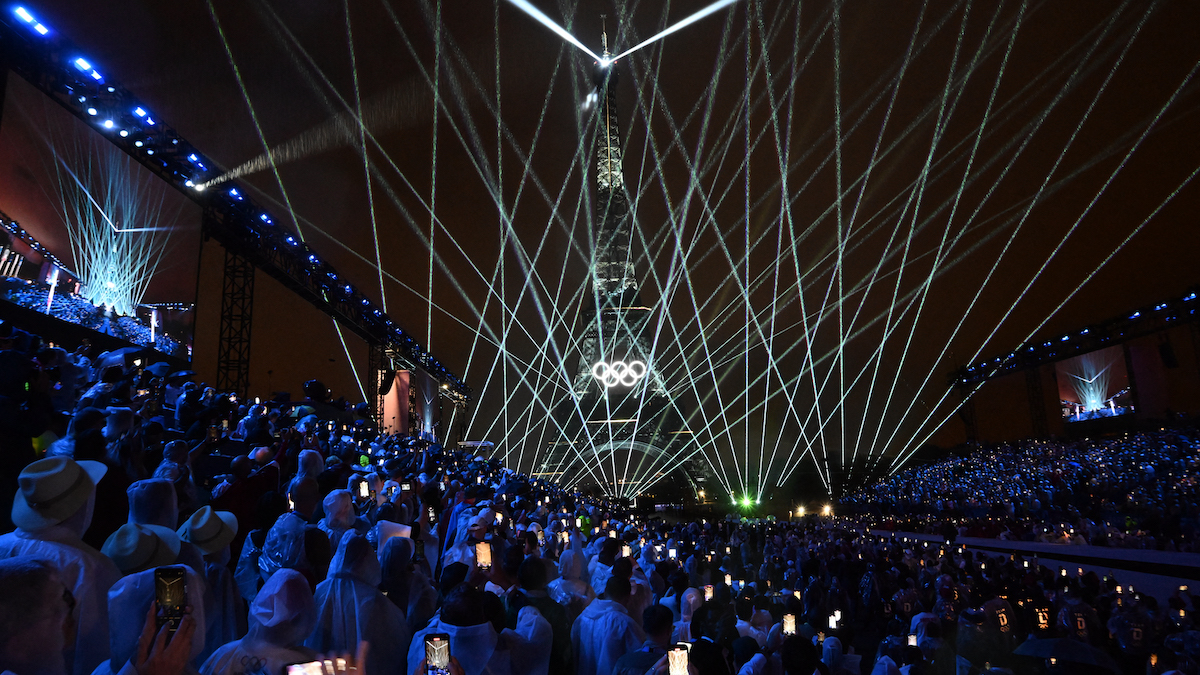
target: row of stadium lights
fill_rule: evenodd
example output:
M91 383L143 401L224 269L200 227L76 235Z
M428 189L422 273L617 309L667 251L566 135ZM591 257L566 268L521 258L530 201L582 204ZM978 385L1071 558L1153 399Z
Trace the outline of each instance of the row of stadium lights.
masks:
M966 368L966 373L974 373L979 370L998 369L1005 367L1013 367L1017 352L1011 352L1005 357L997 357L989 361L985 361ZM1022 349L1030 353L1036 352L1039 348L1053 348L1057 340L1047 340L1038 345L1032 345ZM1171 303L1164 302L1153 306L1153 312L1160 312L1169 308ZM1182 302L1190 303L1198 298L1197 293L1193 292L1181 298ZM1138 310L1130 314L1127 319L1132 321L1143 317L1142 311ZM1066 334L1057 339L1059 343L1068 342L1073 338L1072 334ZM1078 333L1078 337L1083 337L1090 334L1090 328L1084 328ZM1189 313L1195 314L1194 307ZM1176 317L1168 317L1169 321ZM1052 351L1049 356L1054 355Z

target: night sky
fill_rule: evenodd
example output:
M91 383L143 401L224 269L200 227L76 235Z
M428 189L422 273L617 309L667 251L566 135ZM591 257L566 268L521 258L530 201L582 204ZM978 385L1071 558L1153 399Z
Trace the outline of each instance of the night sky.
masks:
M767 497L815 488L857 452L894 455L926 439L946 447L964 439L945 392L948 373L972 360L1013 350L1029 337L1055 336L1180 293L1196 281L1198 184L1187 179L1200 165L1200 6L1193 2L868 3L780 2L740 2L618 62L627 183L634 195L644 301L664 308L657 366L694 416L690 424L726 489ZM569 338L587 276L592 199L584 190L591 59L505 1L348 2L315 1L218 0L210 4L112 0L25 4L217 163L231 169L297 137L308 140L305 155L238 179L282 222L299 229L308 241L376 301L381 299L374 241L378 237L388 312L476 391L468 437L495 441L510 463L526 470L554 432L545 419L575 366ZM259 274L251 389L292 390L313 373L347 398L362 398L333 324ZM43 191L47 129L83 129L12 76L0 132L0 207L54 249L67 253L67 238ZM190 300L200 279L196 363L202 375L213 373L221 254L208 243L198 271L199 209L173 194L166 203L180 212L171 263L153 283L148 301ZM597 52L603 15L616 48L626 48L708 4L688 1L664 3L534 2ZM356 92L378 146L369 142L370 194L356 128L330 121L356 105ZM357 376L365 376L365 347L347 335ZM429 306L431 202L435 215L432 324Z

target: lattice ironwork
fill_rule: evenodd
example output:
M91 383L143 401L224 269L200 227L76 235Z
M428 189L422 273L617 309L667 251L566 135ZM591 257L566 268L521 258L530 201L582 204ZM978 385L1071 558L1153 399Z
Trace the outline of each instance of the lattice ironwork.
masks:
M248 395L255 268L250 261L233 250L225 249L223 286L222 291L217 363L216 388L223 392L235 392L242 396Z

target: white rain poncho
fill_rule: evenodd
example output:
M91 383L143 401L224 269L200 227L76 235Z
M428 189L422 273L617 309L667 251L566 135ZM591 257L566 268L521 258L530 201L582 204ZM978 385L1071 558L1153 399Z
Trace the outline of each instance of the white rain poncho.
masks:
M693 636L691 630L691 624L694 613L703 603L703 593L695 588L688 588L683 594L681 599L680 620L675 623L673 642L691 642L700 636Z
M320 474L324 471L324 461L320 453L314 450L307 449L301 451L298 458L298 467L296 475L289 484L287 490L289 494L294 490L298 483L306 478L311 478L316 480Z
M329 577L318 585L315 598L318 617L316 628L305 644L318 652L354 652L361 640L370 644L365 671L366 675L406 675L404 661L411 634L404 613L377 589L381 579L380 562L364 536L352 534L344 537L331 563Z
M380 589L386 593L389 600L404 612L410 631L415 632L425 625L436 612L438 593L425 575L413 566L412 559L415 549L413 541L405 537L394 537L387 540L379 554L382 577Z
M109 657L108 614L108 591L121 577L120 571L110 559L84 543L81 538L90 523L95 499L94 492L84 507L60 524L33 531L18 530L0 536L0 558L27 555L46 562L54 568L65 586L69 588L77 603L75 611L76 627L74 662L67 665L72 675L87 675ZM138 626L144 625L144 616L138 619Z
M286 664L308 662L316 659L319 654L301 644L311 634L316 623L316 612L312 593L303 575L291 569L281 569L269 578L257 595L249 610L249 631L246 637L219 648L201 667L201 675L283 675Z
M505 629L498 635L490 622L469 626L457 626L445 623L438 616L424 629L414 634L407 656L407 673L413 673L424 658L424 635L431 633L449 634L451 655L459 661L465 675L547 675L553 638L551 626L533 607L524 607L519 611L516 629Z
M584 560L582 555L572 550L566 550L560 557L558 565L559 578L549 584L547 590L555 601L567 608L569 616L578 616L596 597L595 591L582 577L584 566Z
M174 530L179 526L179 514L177 493L173 483L162 478L154 478L134 482L127 490L130 508L128 521L132 523L161 526ZM183 541L180 545L180 552L177 558L177 563L186 565L194 570L201 570L204 566L202 553L189 542Z
M149 609L156 600L155 573L156 567L123 577L108 592L110 645L110 660L103 663L94 671L92 675L112 675L119 672L126 663L136 658L139 640L144 627ZM191 657L194 663L189 665L185 673L195 672L193 666L204 650L206 639L206 620L204 609L205 580L188 566L170 566L186 569L185 583L188 600L196 626L192 641Z
M324 516L318 523L317 527L329 536L332 551L337 551L343 534L354 527L356 518L353 503L353 496L349 490L332 490L323 500Z
M228 566L231 552L227 545L222 551L204 557L204 574L207 590L207 598L212 604L206 607L206 617L207 621L205 649L201 655L201 662L207 659L218 648L243 636L246 631L244 605Z
M258 560L260 575L266 581L278 570L284 568L306 571L309 567L305 545L305 534L309 526L304 517L294 512L286 512L279 517L268 533L264 542L263 550Z
M612 675L616 663L625 653L638 649L644 642L645 636L624 606L615 601L598 599L590 604L576 620L572 628L572 644L576 667L576 675Z

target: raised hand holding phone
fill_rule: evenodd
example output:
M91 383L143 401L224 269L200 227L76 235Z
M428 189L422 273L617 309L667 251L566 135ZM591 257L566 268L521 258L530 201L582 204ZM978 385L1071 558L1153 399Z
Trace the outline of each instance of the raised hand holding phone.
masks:
M191 657L192 640L196 625L188 606L174 633L173 638L168 641L168 631L166 626L158 627L157 614L157 603L152 603L147 614L146 622L139 640L137 652L133 660L133 666L138 675L182 675Z

